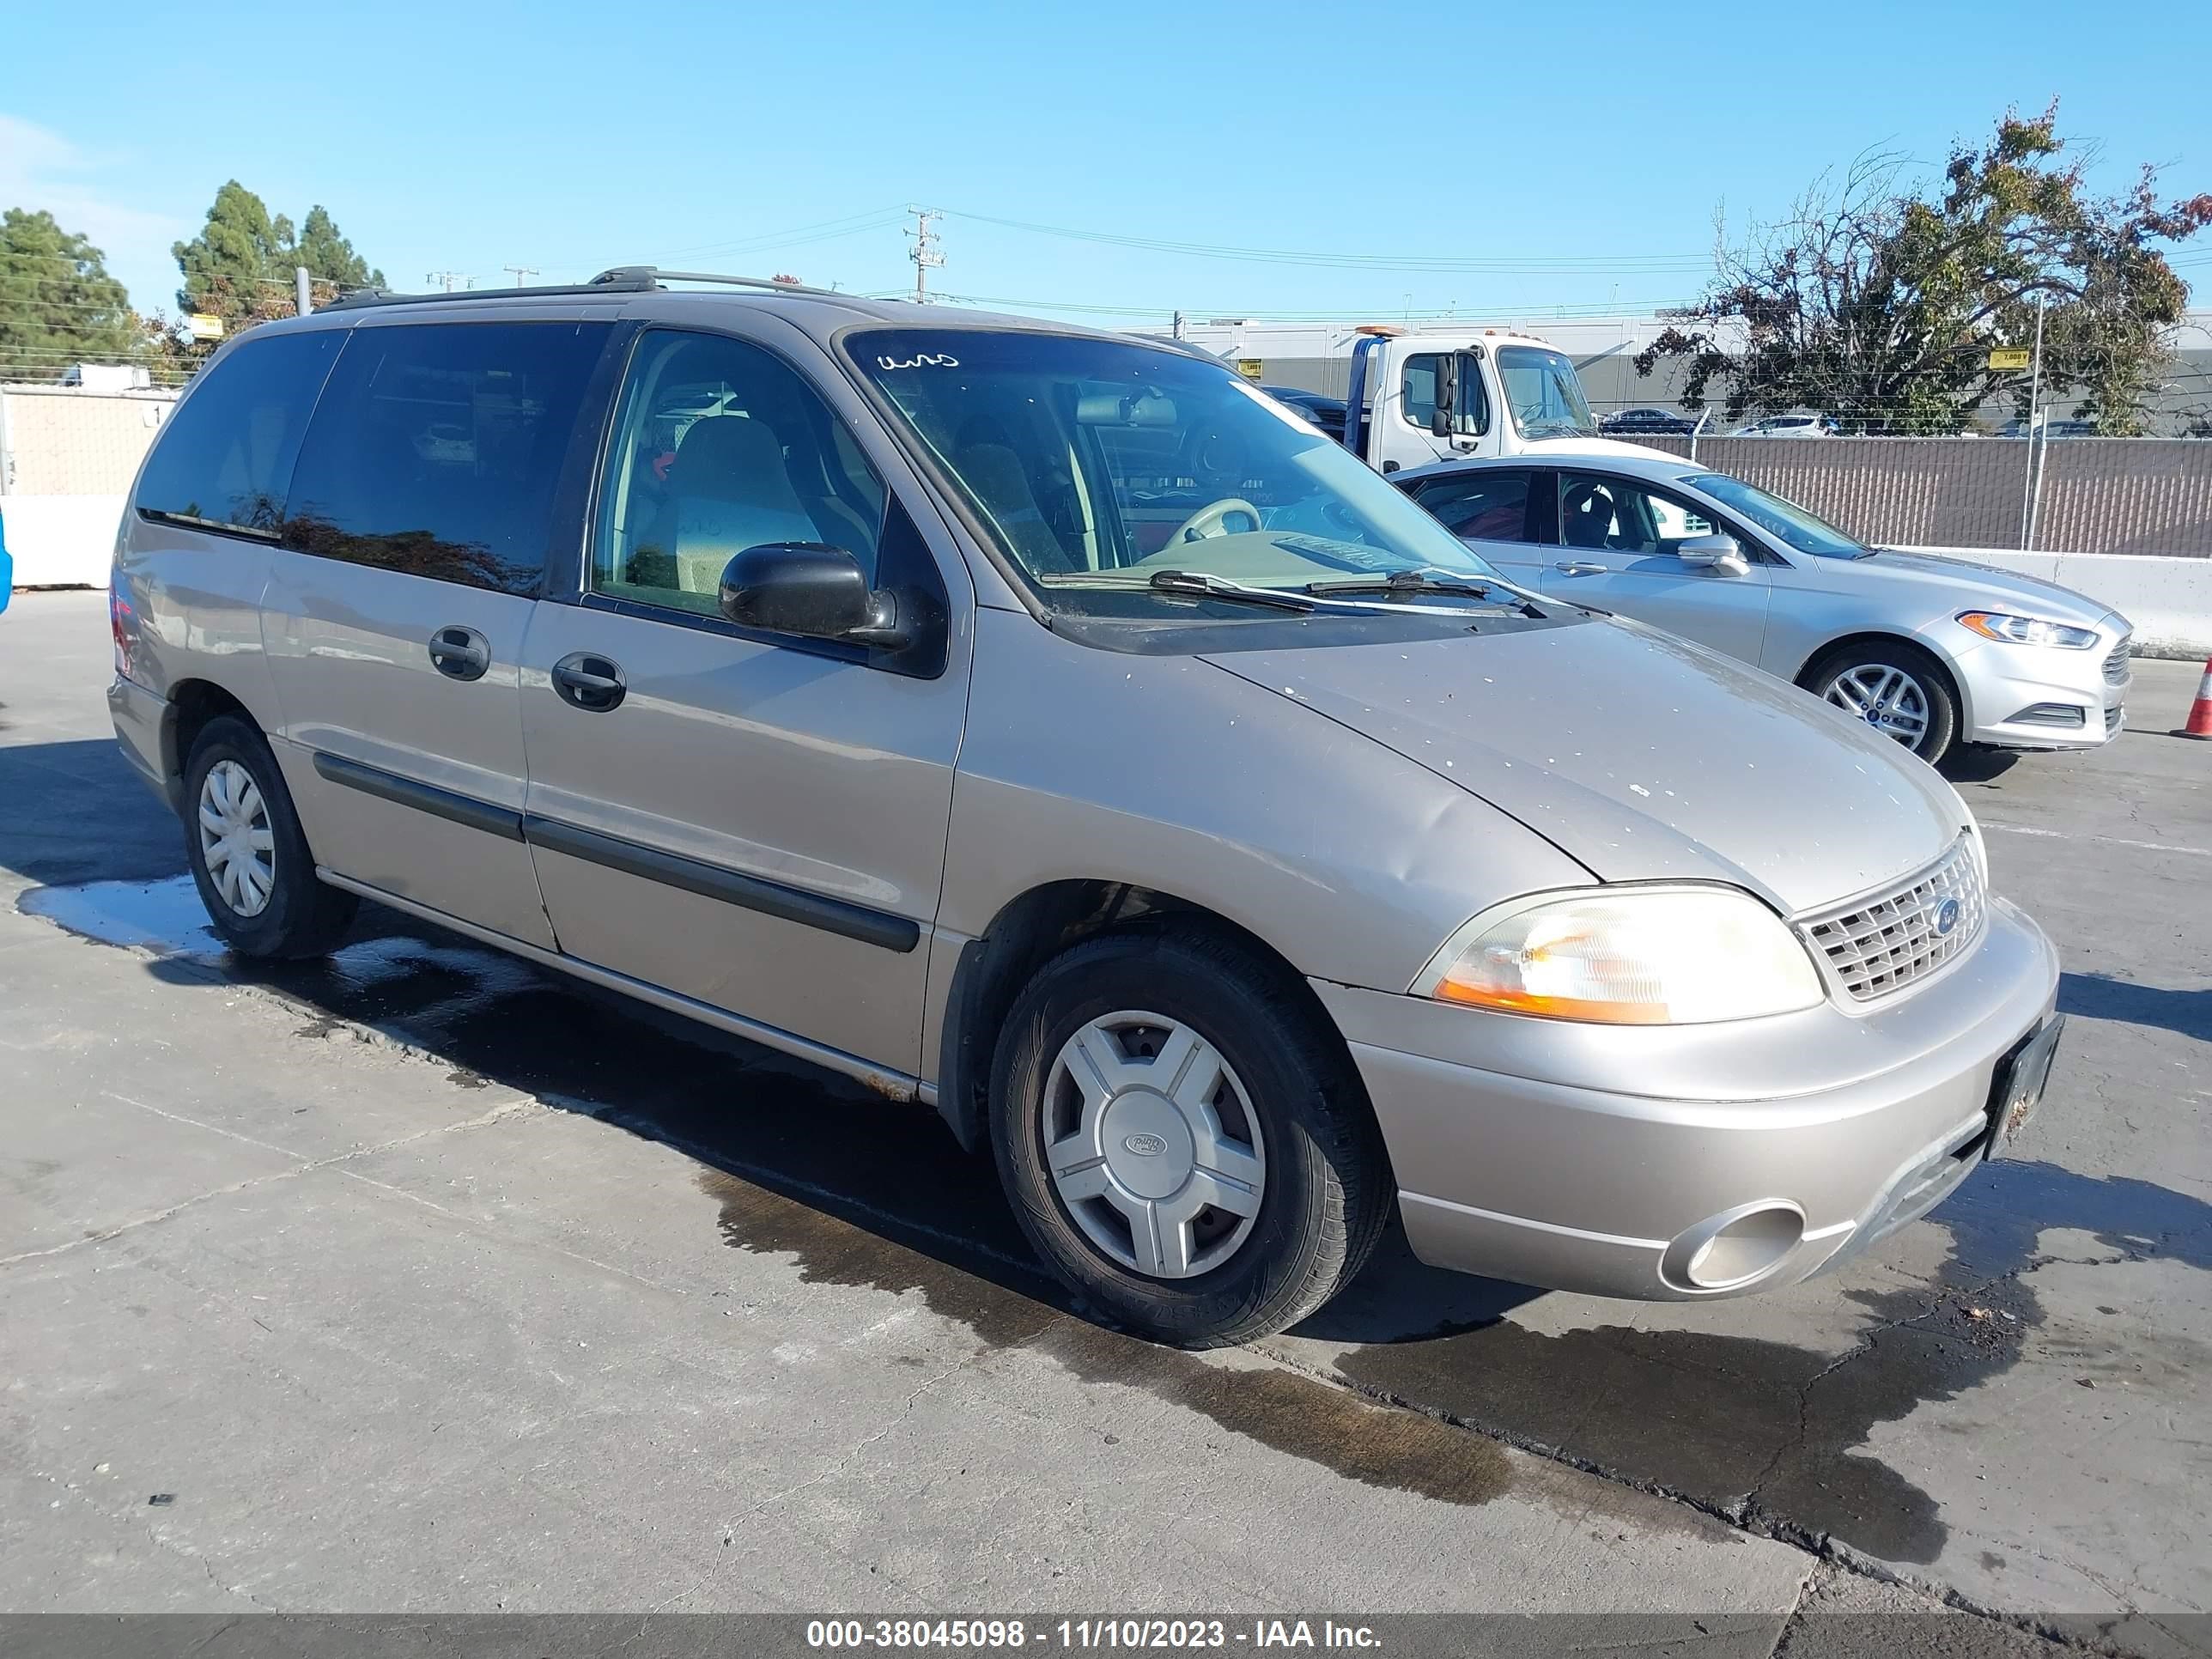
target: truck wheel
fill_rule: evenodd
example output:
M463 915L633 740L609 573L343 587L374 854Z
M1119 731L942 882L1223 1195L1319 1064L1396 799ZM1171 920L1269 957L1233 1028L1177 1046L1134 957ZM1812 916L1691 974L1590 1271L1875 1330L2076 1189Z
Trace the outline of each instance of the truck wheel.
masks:
M1948 678L1932 656L1903 641L1871 640L1843 646L1823 654L1807 669L1799 684L1934 764L1949 750L1957 730L1958 708Z
M259 731L235 715L210 720L192 745L185 772L186 856L198 889L217 933L240 955L259 958L297 958L324 954L342 938L358 908L356 896L318 880L314 862L274 757Z
M1046 1262L1112 1322L1155 1340L1194 1348L1244 1342L1291 1325L1325 1303L1366 1261L1387 1218L1393 1188L1386 1155L1357 1075L1282 972L1241 942L1220 933L1111 934L1076 945L1047 964L1017 1000L998 1045L990 1093L991 1135L1002 1181L1022 1229Z

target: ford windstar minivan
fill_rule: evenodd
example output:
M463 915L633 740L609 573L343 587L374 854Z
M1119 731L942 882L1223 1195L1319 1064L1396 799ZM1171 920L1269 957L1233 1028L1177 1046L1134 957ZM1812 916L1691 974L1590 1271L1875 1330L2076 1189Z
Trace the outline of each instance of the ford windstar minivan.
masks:
M1299 1320L1356 1273L1395 1209L1418 1256L1452 1268L1612 1296L1696 1300L1795 1282L1929 1209L1993 1152L2040 1097L2057 1036L2055 953L2035 924L1990 891L1983 838L1950 786L1865 722L1699 646L1517 587L1361 462L1224 367L1182 351L1072 327L628 268L579 289L354 301L247 331L201 373L141 471L116 552L114 717L125 754L182 817L192 872L216 927L244 956L304 957L331 948L364 897L933 1106L967 1146L990 1149L1027 1237L1098 1317L1176 1344L1231 1343Z

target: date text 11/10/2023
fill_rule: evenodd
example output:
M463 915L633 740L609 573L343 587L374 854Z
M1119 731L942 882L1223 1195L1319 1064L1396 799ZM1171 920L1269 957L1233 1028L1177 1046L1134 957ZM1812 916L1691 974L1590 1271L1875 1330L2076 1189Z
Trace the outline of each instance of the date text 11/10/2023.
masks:
M1236 1623L1217 1618L1105 1618L1065 1619L1033 1625L1024 1618L830 1620L810 1620L806 1629L807 1646L817 1649L937 1649L986 1653L1030 1647L1066 1650L1307 1649L1370 1650L1382 1644L1370 1626L1323 1619L1253 1619Z

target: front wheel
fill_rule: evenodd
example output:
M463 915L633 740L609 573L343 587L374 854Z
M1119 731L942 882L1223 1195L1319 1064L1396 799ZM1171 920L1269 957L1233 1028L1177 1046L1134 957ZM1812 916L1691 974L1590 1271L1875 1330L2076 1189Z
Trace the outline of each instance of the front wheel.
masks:
M252 957L296 958L322 954L336 945L353 920L358 902L353 895L323 884L275 758L261 733L247 720L227 714L210 721L195 739L185 768L186 852L194 881L216 929L236 952Z
M1048 1265L1115 1323L1158 1341L1196 1348L1244 1342L1292 1324L1325 1303L1365 1261L1387 1217L1392 1186L1380 1139L1356 1075L1294 981L1243 943L1221 933L1109 935L1077 945L1047 964L1017 1000L998 1047L990 1097L993 1142L1003 1183L1024 1233Z
M1902 641L1869 641L1843 646L1820 657L1806 672L1799 684L1934 764L1950 750L1957 731L1958 708L1948 679L1931 656Z

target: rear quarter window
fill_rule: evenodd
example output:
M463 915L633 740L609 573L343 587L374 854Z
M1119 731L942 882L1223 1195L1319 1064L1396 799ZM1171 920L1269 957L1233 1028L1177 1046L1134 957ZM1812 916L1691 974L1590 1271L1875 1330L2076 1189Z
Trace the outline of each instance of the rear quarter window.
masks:
M210 368L179 407L144 465L135 501L143 514L274 540L284 518L288 487L317 398L347 336L342 331L325 329L241 340Z
M556 489L588 380L607 339L608 324L519 322L405 325L356 328L325 389L300 454L283 529L284 545L299 551L509 593L534 596L543 584Z

